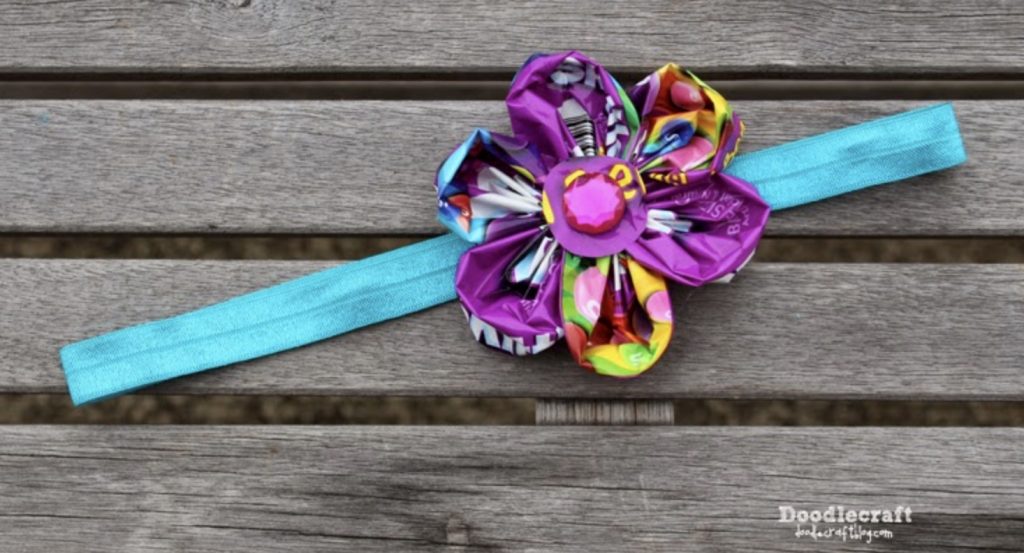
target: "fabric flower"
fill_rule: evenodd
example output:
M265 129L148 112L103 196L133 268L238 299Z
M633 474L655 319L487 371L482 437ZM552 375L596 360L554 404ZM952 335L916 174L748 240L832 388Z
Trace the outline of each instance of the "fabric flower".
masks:
M538 353L564 338L577 363L600 374L631 378L650 368L666 350L674 328L667 279L692 287L731 276L752 256L770 210L750 184L721 172L736 154L743 126L723 97L692 74L670 63L626 91L599 65L577 51L531 57L516 75L507 99L513 137L478 129L442 163L436 178L440 220L456 234L476 244L461 257L456 276L456 289L474 335L483 344L517 355Z

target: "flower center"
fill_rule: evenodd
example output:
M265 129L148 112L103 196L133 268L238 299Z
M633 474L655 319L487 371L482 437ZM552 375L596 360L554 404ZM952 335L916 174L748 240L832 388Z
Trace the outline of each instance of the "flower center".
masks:
M569 226L580 232L591 235L604 233L618 225L625 211L626 202L622 188L605 173L588 173L577 177L566 189L563 196L563 211Z
M542 213L551 233L561 246L575 255L585 257L602 257L621 252L635 242L647 226L647 210L643 203L644 186L636 168L623 159L605 156L584 156L570 159L557 164L543 178Z

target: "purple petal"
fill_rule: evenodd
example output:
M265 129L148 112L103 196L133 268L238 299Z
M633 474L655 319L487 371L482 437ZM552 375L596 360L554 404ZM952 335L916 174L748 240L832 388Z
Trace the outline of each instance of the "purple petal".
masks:
M630 101L609 73L597 63L576 51L534 56L518 72L506 99L512 127L517 137L535 145L548 165L553 165L576 155L603 155L621 157L630 135L626 103Z
M686 285L699 286L723 277L737 270L752 256L768 218L769 208L750 184L736 177L720 173L708 176L700 182L659 190L648 204L649 214L668 212L687 225L660 224L653 220L636 243L626 249L637 261L671 279Z
M518 355L537 353L554 344L562 336L559 295L561 281L562 251L556 248L546 261L538 260L550 265L536 273L544 276L537 286L518 278L510 278L518 261L524 259L524 253L542 238L543 230L532 228L498 238L472 248L462 255L456 274L456 289L475 337L485 345Z

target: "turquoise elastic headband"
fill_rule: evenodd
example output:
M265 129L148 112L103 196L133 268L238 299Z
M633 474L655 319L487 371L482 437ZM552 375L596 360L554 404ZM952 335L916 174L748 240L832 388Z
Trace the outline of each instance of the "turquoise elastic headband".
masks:
M456 265L462 253L472 245L453 235L447 235L309 275L174 317L130 327L68 345L60 353L72 400L77 405L101 400L167 380L292 349L453 300ZM773 210L783 209L878 185L952 167L967 160L951 104L940 104L868 122L737 157L726 172L752 183Z
M806 204L880 184L884 184L951 167L966 161L966 155L952 105L945 103L909 111L750 153L737 156L726 172L752 183L773 211Z

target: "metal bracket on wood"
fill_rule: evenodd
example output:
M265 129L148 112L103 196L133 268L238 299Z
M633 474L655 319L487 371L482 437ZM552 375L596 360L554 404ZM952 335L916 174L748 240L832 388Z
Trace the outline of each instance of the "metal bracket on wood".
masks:
M674 425L674 406L672 400L588 400L538 399L536 403L535 420L537 425Z

